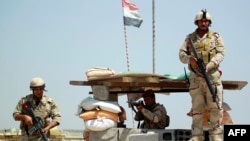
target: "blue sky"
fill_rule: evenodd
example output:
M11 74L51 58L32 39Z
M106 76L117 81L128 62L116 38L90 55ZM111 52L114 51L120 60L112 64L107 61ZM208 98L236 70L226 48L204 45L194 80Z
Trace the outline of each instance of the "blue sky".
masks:
M47 0L40 1L36 0L32 1L28 0L1 0L0 3L0 73L1 77L0 82L1 87L0 92L2 97L0 100L0 128L18 128L19 122L13 120L12 113L19 99L23 96L30 93L29 87L29 83L32 78L38 76L42 77L46 82L48 92L44 93L55 99L61 110L63 118L59 129L83 129L84 125L83 120L76 116L77 107L81 100L89 96L90 87L68 85L70 80L86 80L85 72L90 68L95 67L107 67L111 68L117 72L125 72L128 70L126 57L122 13L121 0L110 0L106 1L94 0L90 1L84 0L55 0L51 1ZM189 0L191 1L177 0L172 1L164 0L156 1L155 10L155 73L160 74L166 74L179 75L183 73L184 64L181 64L178 58L178 51L184 39L187 34L194 31L196 27L193 22L196 13L205 8L211 14L213 22L211 29L220 33L224 40L226 51L226 55L221 67L223 73L222 80L229 80L250 81L250 74L249 76L250 69L249 64L250 58L248 46L250 46L249 37L249 29L250 21L247 17L250 12L248 0L234 1L223 0L217 1L211 1L205 0L201 1ZM132 27L127 27L128 51L130 71L143 72L152 73L152 0L132 0L139 8L139 14L144 20L140 28ZM170 128L189 129L191 124L191 119L185 115L189 110L191 106L191 100L188 93L173 93L169 96L157 95L157 101L165 105L171 118ZM248 85L240 91L231 91L225 90L224 98L233 110L229 112L233 119L235 124L250 124L250 114L248 111L250 95L250 90ZM133 127L131 109L128 109L125 96L121 96L118 101L127 111L127 127ZM133 126L136 127L137 123Z

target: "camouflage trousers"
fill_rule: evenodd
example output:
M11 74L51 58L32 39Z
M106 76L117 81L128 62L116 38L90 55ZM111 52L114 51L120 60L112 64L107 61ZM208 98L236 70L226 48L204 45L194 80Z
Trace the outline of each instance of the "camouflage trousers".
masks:
M211 109L210 110L210 118L209 125L211 130L211 134L209 135L213 134L213 131L213 130L217 132L214 132L214 133L218 133L218 131L221 131L221 127L220 127L223 116L222 104L223 92L223 88L222 84L220 80L214 85L212 85L216 92L216 102L213 102L212 94L210 93L209 88L208 88L204 78L200 77L197 77L195 78L190 79L190 88L189 92L192 99L192 135L195 136L203 136L203 113L205 108Z

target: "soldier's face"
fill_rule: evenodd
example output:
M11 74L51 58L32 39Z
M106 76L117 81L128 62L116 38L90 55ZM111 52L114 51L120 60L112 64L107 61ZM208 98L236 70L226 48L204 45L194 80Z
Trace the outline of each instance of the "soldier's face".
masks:
M146 105L148 106L152 106L154 104L155 100L153 97L148 96L143 98Z
M198 28L201 30L207 30L210 25L210 21L205 19L201 19L203 20L198 20L197 23Z
M44 88L34 88L33 91L33 93L36 99L40 100L42 98L44 90Z

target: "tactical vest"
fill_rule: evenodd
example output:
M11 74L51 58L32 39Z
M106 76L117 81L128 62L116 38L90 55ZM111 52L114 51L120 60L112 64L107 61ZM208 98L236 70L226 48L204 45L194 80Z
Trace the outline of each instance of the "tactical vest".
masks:
M205 65L210 62L211 59L216 55L216 51L215 47L213 48L211 48L212 44L211 43L212 35L213 37L215 32L214 32L210 30L209 31L207 34L206 40L205 38L202 42L195 42L197 41L197 37L195 32L190 35L191 38L194 43L194 47L196 48L197 53L203 60L205 64ZM193 56L194 56L193 52L191 51L189 51L190 55Z

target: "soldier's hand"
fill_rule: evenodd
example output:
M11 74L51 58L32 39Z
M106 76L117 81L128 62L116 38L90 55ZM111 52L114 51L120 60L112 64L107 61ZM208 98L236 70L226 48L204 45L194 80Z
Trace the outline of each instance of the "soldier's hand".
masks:
M139 104L141 105L136 106L137 110L137 111L141 112L143 107L143 105Z
M198 68L197 59L193 57L190 57L189 62L191 66L193 69L197 69Z
M192 44L188 41L187 42L187 46L188 48L192 48Z
M29 126L32 126L33 125L32 118L30 116L26 115L24 115L24 123Z
M43 131L43 132L47 134L49 132L50 128L48 126L44 128Z
M213 62L209 62L206 66L206 72L208 72L212 69L216 67L216 64Z

